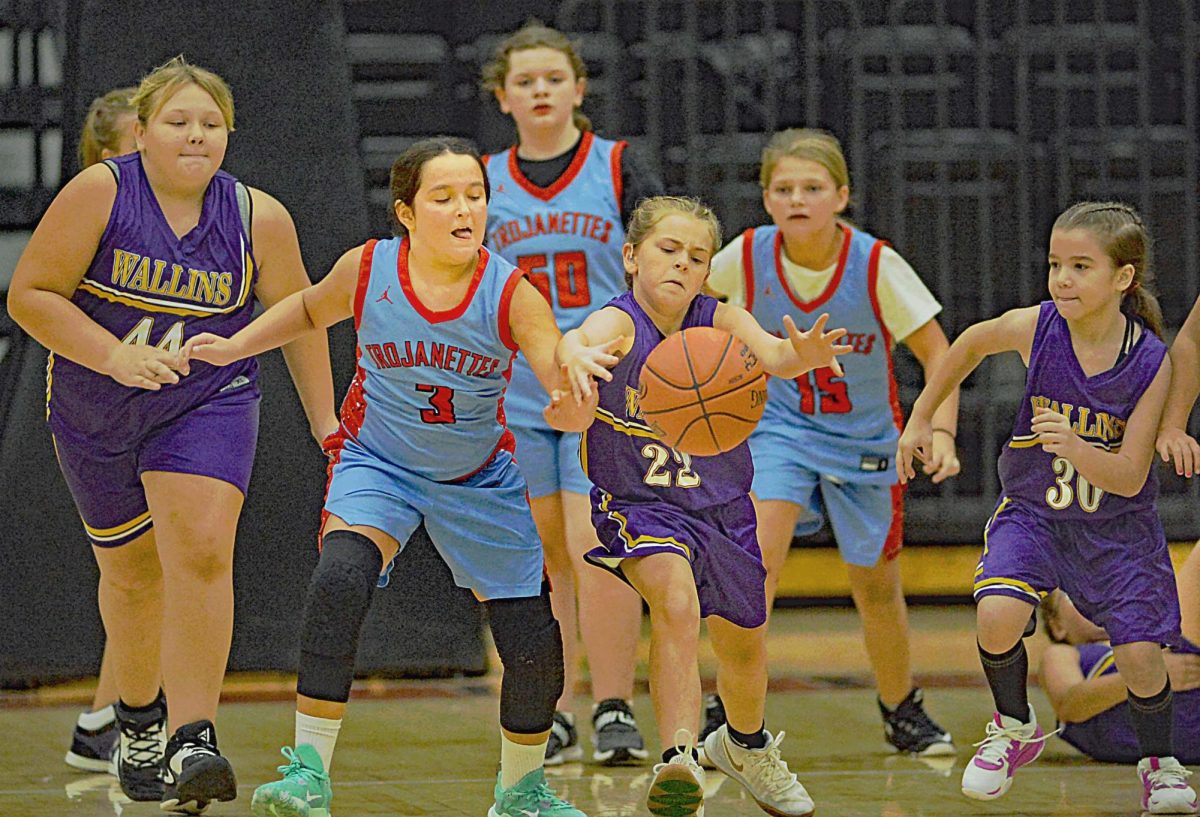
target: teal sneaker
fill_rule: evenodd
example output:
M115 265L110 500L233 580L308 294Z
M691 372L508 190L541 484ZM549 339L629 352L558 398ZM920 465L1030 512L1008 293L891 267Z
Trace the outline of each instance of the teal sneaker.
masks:
M499 773L494 791L495 803L488 811L488 817L587 817L584 813L556 795L546 782L544 770L540 768L527 774L508 790L502 788Z
M290 763L278 767L278 771L283 774L283 779L262 785L255 790L251 804L252 814L256 817L331 817L330 804L332 797L330 779L316 750L309 744L300 744L294 751L289 747L283 747L281 753Z

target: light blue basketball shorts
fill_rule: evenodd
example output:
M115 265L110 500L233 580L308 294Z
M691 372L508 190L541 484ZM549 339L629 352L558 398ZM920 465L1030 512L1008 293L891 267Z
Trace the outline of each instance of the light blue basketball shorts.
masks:
M516 439L517 463L528 484L530 497L537 498L567 492L588 496L592 487L583 470L579 455L580 433L562 432L547 428L509 427Z

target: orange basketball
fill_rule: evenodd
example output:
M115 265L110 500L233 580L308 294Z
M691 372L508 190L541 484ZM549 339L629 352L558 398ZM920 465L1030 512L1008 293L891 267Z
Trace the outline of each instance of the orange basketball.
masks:
M651 352L641 369L639 405L643 418L659 439L675 450L697 456L712 456L733 449L748 437L762 416L767 398L766 376L755 354L742 342L729 333L712 327L693 327L670 335Z

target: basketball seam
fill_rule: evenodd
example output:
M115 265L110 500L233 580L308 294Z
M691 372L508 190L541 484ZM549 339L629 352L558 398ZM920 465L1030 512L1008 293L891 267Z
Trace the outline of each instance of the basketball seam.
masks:
M693 390L696 394L698 400L701 413L707 427L715 449L720 452L722 447L713 427L708 414L704 406L704 399L700 389L703 384L696 383L696 372L688 350L686 334L682 334L680 339L684 350L684 358L687 362L690 375L693 382ZM710 382L720 369L732 340L731 334L725 348L705 383ZM681 441L686 437L686 432L693 423L689 423L677 438Z
M717 394L711 395L707 398L700 398L695 402L674 405L666 409L659 409L643 410L642 413L647 416L673 412L681 409L693 407L699 405L702 409L704 399L711 400L716 400L727 395L756 384L760 380L765 380L765 374L759 374L755 379L746 383L741 383L722 392ZM722 414L722 412L718 412L713 415Z

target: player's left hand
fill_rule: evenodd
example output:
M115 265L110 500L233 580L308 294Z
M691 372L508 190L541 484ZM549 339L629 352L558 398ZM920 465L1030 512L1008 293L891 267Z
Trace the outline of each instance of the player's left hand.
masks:
M931 482L937 484L960 473L961 469L961 464L957 455L955 438L944 430L933 429L930 446L931 452L929 459L924 462L922 470L927 475L931 475Z
M210 333L201 333L191 337L185 342L182 352L184 360L199 360L218 366L224 366L241 359L237 345L231 339Z
M1075 433L1068 418L1062 414L1043 407L1037 407L1031 425L1031 431L1038 435L1038 441L1044 451L1070 459L1070 453L1079 444L1083 443L1082 439Z
M585 432L593 421L594 414L599 402L599 392L594 388L580 400L569 390L553 389L550 394L550 402L543 412L544 418L551 427L559 431L568 432Z
M828 313L822 313L807 332L800 332L791 317L784 316L783 323L792 347L804 371L829 367L835 376L843 376L843 370L836 356L849 353L853 348L849 345L835 343L847 334L847 330L843 328L835 329L828 332L824 331L829 318Z

